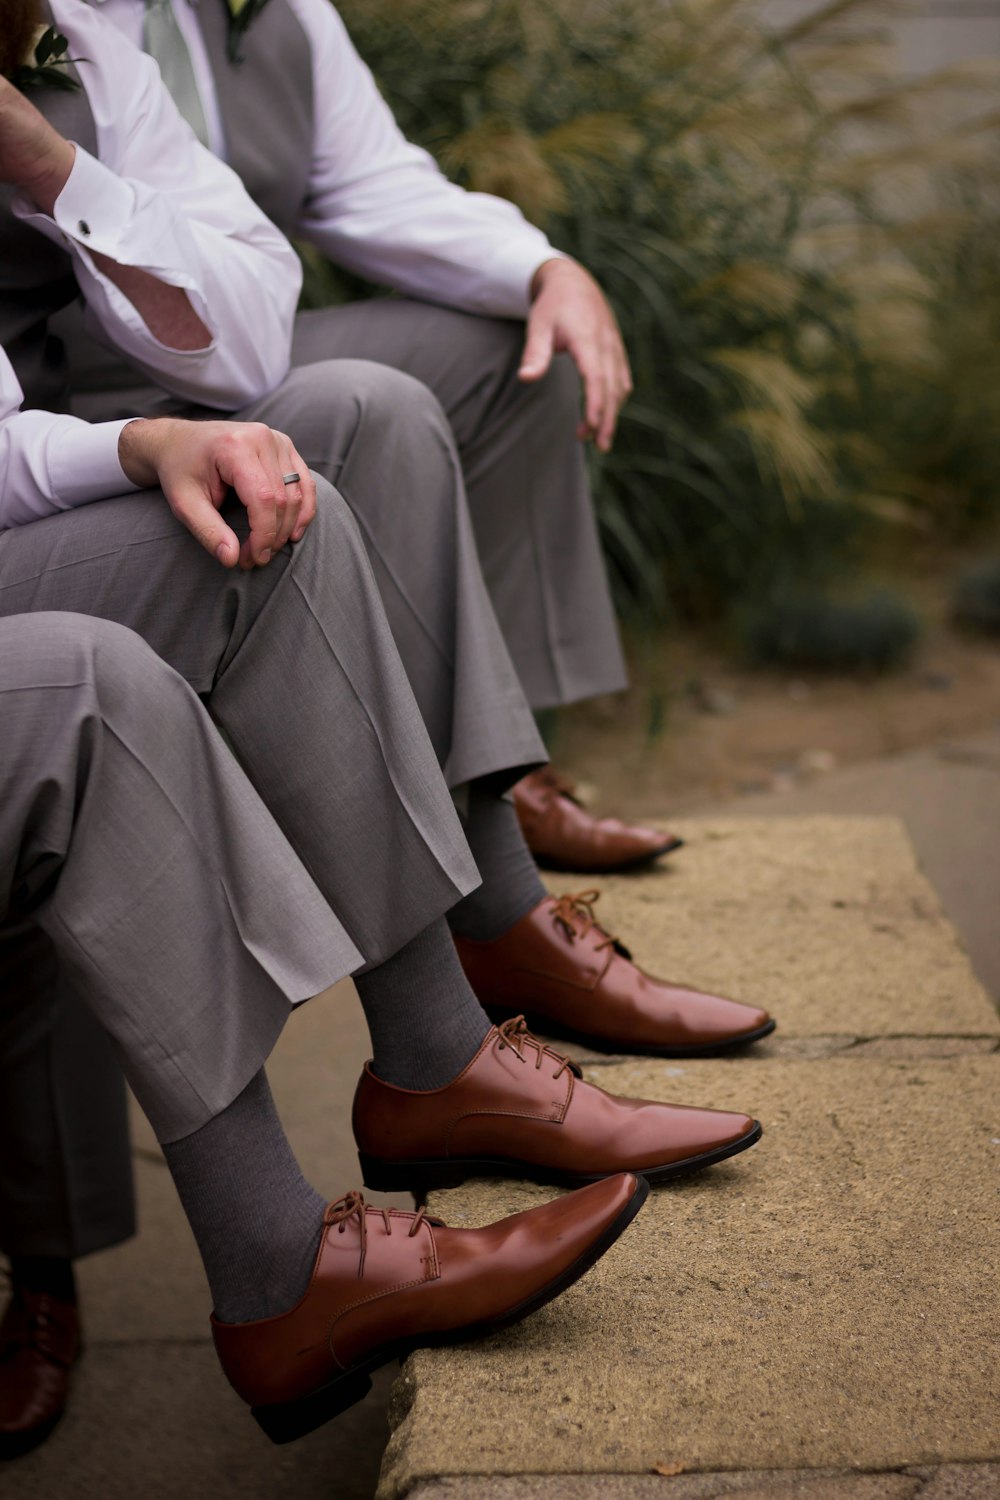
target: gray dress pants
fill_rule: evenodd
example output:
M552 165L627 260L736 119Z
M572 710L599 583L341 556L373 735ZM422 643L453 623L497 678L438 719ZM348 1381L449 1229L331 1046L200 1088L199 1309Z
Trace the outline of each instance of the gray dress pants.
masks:
M533 710L555 707L624 688L626 676L586 472L583 447L575 435L580 413L580 383L569 356L558 356L545 380L529 386L516 379L525 333L521 323L476 316L402 298L387 298L299 314L293 346L293 364L310 366L321 360L364 359L405 372L432 391L446 414L460 457L479 557L496 616L522 685Z
M221 740L194 692L135 635L109 622L59 613L0 619L0 924L27 923L47 936L64 971L111 1036L160 1141L173 1140L196 1130L234 1098L263 1064L292 1007L362 962L362 954ZM433 781L429 748L419 734L410 748ZM0 1015L16 1032L26 1013L11 1014L2 995ZM345 813L364 785L360 766L355 791L342 794ZM396 735L407 715L402 704L400 722L372 725ZM355 698L352 688L343 695L350 715ZM337 761L322 765L337 780Z
M445 778L456 794L471 779L488 778L504 788L544 758L544 750L495 619L480 571L454 439L439 402L421 381L395 370L351 358L295 370L273 394L238 414L288 431L310 467L338 486L357 520L396 645ZM41 946L37 932L0 938L0 989L26 985L23 1005L31 1007L13 1057L0 1042L0 1250L76 1257L120 1241L133 1233L134 1211L121 1070L104 1034L58 976L51 959L28 980L28 960ZM93 535L91 512L44 523L42 549L32 539L36 527L0 536L0 610L42 608L72 609L122 620L141 633L203 692L209 686L183 658L183 644L170 640L163 605L176 581L136 570L126 610L112 582L124 568L119 554L99 552L85 567L79 558L46 576L51 542ZM92 418L151 407L151 393L111 391L92 398ZM26 549L33 553L38 589L13 582L7 568ZM201 583L221 597L229 586L217 566ZM197 549L182 536L178 565L188 566ZM48 1004L31 1005L43 980L48 986ZM132 555L140 558L145 542L130 537ZM73 1064L84 1053L88 1064L82 1072Z
M505 788L547 757L485 589L470 523L461 467L449 424L439 402L427 387L409 375L367 361L347 358L316 363L293 371L275 392L239 413L239 419L262 421L289 434L309 467L333 484L353 513L365 544L393 636L449 786L455 790L475 779L494 778Z
M475 544L493 609L526 697L536 711L624 688L626 676L593 510L582 444L574 436L580 413L580 384L570 357L558 355L544 381L524 385L517 377L525 329L519 322L470 315L428 303L394 297L301 313L296 322L292 364L309 367L307 384L296 388L313 400L316 419L294 410L287 428L311 464L342 490L395 586L419 591L406 532L398 528L414 506L421 511L434 502L424 493L389 492L379 499L369 485L348 486L338 474L336 446L321 430L337 400L374 400L377 388L391 408L400 392L403 406L417 404L422 387L425 409L445 416L451 450L460 464ZM91 420L182 411L177 399L134 379L121 362L86 336L78 307L53 320L52 329L72 344L79 383L72 400L75 413ZM353 387L354 370L337 379L330 366L341 361L370 364L364 387ZM386 608L405 662L406 644L387 596ZM409 388L393 379L394 371L410 376ZM381 512L367 524L373 502Z
M159 494L144 494L103 502L0 535L0 616L45 610L75 610L124 623L139 632L207 701L258 789L368 962L380 962L475 885L477 877L392 639L357 528L339 496L321 482L319 514L303 542L254 573L224 572L173 519ZM19 1065L0 1102L0 1245L9 1253L80 1254L128 1235L132 1218L119 1147L89 1157L96 1174L108 1163L103 1189L78 1179L66 1142L92 1127L85 1111L72 1123L72 1091L62 1090L52 1071L66 1051L38 1019L39 1045ZM2 1165L19 1160L17 1142L31 1123L36 1131L33 1149L58 1164L36 1177L34 1208L17 1196L25 1175ZM90 1028L92 1098L121 1093L112 1056L94 1028ZM451 702L445 694L429 737L443 745L451 734ZM117 1220L105 1213L95 1228L84 1209L96 1197L119 1204ZM15 935L0 947L9 974L24 964ZM44 1204L45 1183L61 1181L63 1205ZM234 504L226 516L238 532L246 531L242 508ZM60 1007L50 985L49 1028ZM41 1114L48 1117L47 1141L37 1141ZM34 1112L23 1102L41 1099Z

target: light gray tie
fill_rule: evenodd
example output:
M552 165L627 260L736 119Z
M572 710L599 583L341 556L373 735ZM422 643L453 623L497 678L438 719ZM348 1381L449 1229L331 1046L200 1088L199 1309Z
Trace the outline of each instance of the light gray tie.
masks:
M208 145L208 129L189 51L183 35L180 30L170 0L146 0L143 43L145 51L158 63L164 82L181 114L192 127L202 144Z

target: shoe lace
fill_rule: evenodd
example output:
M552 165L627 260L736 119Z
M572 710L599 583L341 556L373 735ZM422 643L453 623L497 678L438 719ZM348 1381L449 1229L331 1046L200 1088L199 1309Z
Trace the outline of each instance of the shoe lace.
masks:
M602 940L595 944L595 951L601 951L607 948L621 948L618 938L610 933L597 922L593 908L600 896L600 891L593 889L577 893L566 893L557 898L552 898L551 912L554 919L563 929L572 943L577 937L586 938L593 930L602 935Z
M524 1016L515 1016L501 1023L498 1027L500 1049L508 1046L523 1063L528 1061L523 1049L526 1044L535 1048L535 1070L541 1069L543 1058L547 1056L558 1065L552 1079L558 1079L564 1071L573 1069L573 1064L570 1058L557 1052L536 1038L528 1029Z
M549 790L555 795L564 796L580 806L577 794L577 784L551 766L546 766L541 768L535 773L538 784Z
M404 1219L411 1220L408 1237L414 1237L427 1217L426 1205L413 1213L397 1209L367 1205L361 1191L351 1190L341 1198L330 1204L326 1213L326 1221L331 1227L336 1225L339 1233L344 1233L348 1224L353 1218L357 1218L360 1236L360 1252L358 1270L359 1279L363 1277L368 1242L367 1219L368 1212L382 1215L386 1236L392 1235L393 1219Z

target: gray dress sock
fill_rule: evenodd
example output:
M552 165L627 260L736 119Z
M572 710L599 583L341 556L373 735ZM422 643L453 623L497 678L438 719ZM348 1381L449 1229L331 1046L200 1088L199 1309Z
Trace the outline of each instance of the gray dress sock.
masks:
M476 1053L492 1025L468 983L458 959L446 920L438 919L384 963L354 977L371 1035L374 1071L380 1079L406 1089L427 1090L443 1087L459 1074Z
M475 782L469 789L468 808L463 824L468 842L482 878L481 886L465 897L448 912L448 921L455 935L476 941L492 941L506 932L546 897L546 892L531 854L524 839L513 802L485 791Z
M304 1178L288 1143L263 1068L227 1108L191 1135L163 1146L164 1154L204 1263L217 1318L225 1322L251 1321L285 1312L298 1302L308 1286L319 1244L326 1201Z

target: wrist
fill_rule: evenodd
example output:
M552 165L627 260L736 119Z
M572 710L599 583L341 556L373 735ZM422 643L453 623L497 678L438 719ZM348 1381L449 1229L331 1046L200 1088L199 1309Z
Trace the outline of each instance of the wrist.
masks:
M530 284L529 296L532 303L536 300L546 285L553 279L563 274L567 270L579 270L577 263L562 255L551 257L542 262L535 271Z
M155 487L159 482L160 458L164 443L169 440L171 428L176 424L172 418L138 419L131 420L121 431L118 440L118 459L124 474L131 482L141 488Z
M70 142L60 138L53 146L48 158L37 174L33 174L31 179L18 185L32 198L42 212L52 218L55 205L71 174L75 160L76 147Z

